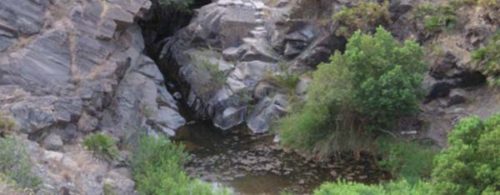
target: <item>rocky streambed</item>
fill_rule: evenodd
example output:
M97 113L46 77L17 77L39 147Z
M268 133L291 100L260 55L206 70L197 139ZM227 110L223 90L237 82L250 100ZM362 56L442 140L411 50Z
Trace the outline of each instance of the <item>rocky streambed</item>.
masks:
M177 142L185 145L186 149L190 154L190 158L184 167L190 176L209 182L218 183L232 188L237 194L278 194L284 191L302 194L307 194L322 183L328 181L335 181L339 179L369 183L374 183L387 178L386 174L377 168L370 158L364 157L359 160L355 160L347 156L326 161L318 161L304 157L295 152L285 150L276 143L273 135L267 134L251 135L245 127L239 127L229 133L223 133L211 127L210 123L197 123L186 126L179 131L176 138Z

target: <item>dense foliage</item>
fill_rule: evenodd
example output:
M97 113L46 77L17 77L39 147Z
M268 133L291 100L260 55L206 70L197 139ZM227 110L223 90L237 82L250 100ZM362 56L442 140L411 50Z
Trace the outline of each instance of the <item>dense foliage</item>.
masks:
M6 137L4 138L0 138L0 178L6 178L4 180L10 180L16 184L13 184L22 188L36 189L40 184L41 180L33 174L32 169L32 164L29 155L23 145L14 137Z
M365 32L372 30L376 26L385 24L390 21L389 5L388 0L381 4L374 2L364 2L364 1L353 7L343 9L334 15L333 19L340 24L340 26L337 31L337 35L341 35L346 37L350 37L356 30L361 30Z
M488 79L491 84L494 85L500 86L500 31L491 39L487 45L473 52L473 56L474 60L480 64L484 74L488 76Z
M330 58L330 62L318 65L318 70L313 73L313 80L307 94L308 98L305 104L295 112L280 121L279 128L285 145L302 149L311 150L321 155L329 155L332 151L347 150L360 150L368 147L369 140L373 133L386 128L390 128L399 117L414 113L417 109L417 104L420 97L420 86L425 68L421 59L423 53L421 47L414 42L410 41L400 44L383 28L379 27L374 35L362 34L359 30L350 38L344 55L338 52Z
M144 195L184 195L188 194L199 195L217 195L230 194L225 188L215 188L209 184L201 181L189 178L183 170L183 164L187 156L183 151L183 147L177 146L171 143L168 139L160 137L159 138L151 137L142 137L133 154L132 165L133 176L136 183L138 193Z
M101 133L96 133L88 136L84 139L83 144L85 148L93 152L96 157L106 160L112 160L118 157L119 153L118 149L116 145L116 141L111 137L108 135Z
M462 120L451 133L448 140L449 144L448 148L436 157L436 161L432 176L436 186L436 191L440 194L476 194L499 193L500 187L500 114L483 121L477 117L473 117Z

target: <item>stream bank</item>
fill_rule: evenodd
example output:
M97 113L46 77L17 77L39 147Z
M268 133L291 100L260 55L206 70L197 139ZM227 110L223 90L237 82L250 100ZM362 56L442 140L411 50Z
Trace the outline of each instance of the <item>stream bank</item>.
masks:
M338 179L368 183L375 183L389 179L389 175L377 168L371 157L363 154L361 160L356 160L347 155L325 161L320 161L306 158L293 151L284 150L275 140L274 135L269 133L265 134L252 135L248 129L240 126L227 133L219 130L204 122L199 122L180 128L175 138L176 142L183 144L191 156L185 166L186 172L191 176L209 182L222 184L231 188L238 194L278 194L283 191L304 194L310 193L322 183L328 181L334 181Z

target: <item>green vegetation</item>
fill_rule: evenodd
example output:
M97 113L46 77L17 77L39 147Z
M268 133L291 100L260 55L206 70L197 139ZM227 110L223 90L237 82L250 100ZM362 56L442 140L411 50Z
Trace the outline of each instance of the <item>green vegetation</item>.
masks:
M31 160L23 144L18 140L14 137L6 137L4 138L0 138L0 179L7 181L11 181L7 183L14 183L13 186L19 186L20 188L37 189L40 184L41 184L41 180L33 174L32 169L32 165Z
M2 194L15 195L33 195L35 194L34 189L27 188L19 186L16 182L2 174L0 174L0 189Z
M327 183L323 185L315 191L315 195L330 195L341 194L354 195L371 194L375 195L382 194L396 195L403 194L413 194L417 195L434 194L438 195L459 194L475 195L478 194L498 194L500 189L500 144L500 114L496 114L488 119L483 121L477 117L471 117L461 120L450 134L448 141L450 146L434 157L434 166L432 170L432 177L428 179L423 178L409 182L404 178L398 181L382 185L369 185L345 182ZM417 170L428 170L428 159L432 159L432 152L423 152L413 149L417 146L402 146L390 151L394 157L387 159L389 167L396 167L400 163L402 167L413 167ZM416 176L421 173L408 173L405 175L412 175ZM406 154L402 154L404 148ZM424 165L415 165L419 163Z
M341 25L337 31L337 35L341 35L346 37L350 37L355 31L360 30L364 32L373 30L372 27L385 24L390 21L390 14L388 9L389 5L388 1L386 1L382 4L371 2L360 2L357 6L349 8L345 8L340 11L333 16L333 20L338 22Z
M382 168L391 172L392 177L404 179L412 184L422 178L430 178L434 156L438 153L429 146L414 142L401 141L385 139L379 139L379 152L383 158L379 163Z
M456 25L457 21L456 9L454 6L446 5L436 5L425 3L418 6L415 13L415 17L418 21L422 21L425 29L426 30L432 33L436 33L444 31L444 30L453 28Z
M293 95L295 91L297 85L300 80L300 79L299 75L288 70L288 66L285 62L282 62L278 63L278 73L274 73L276 72L270 70L266 72L264 76L264 80L281 88L285 90L290 94L288 95Z
M153 137L143 137L139 142L133 154L132 165L133 176L137 186L138 193L144 195L162 195L166 194L173 195L183 195L187 194L206 195L218 195L229 194L229 190L222 188L213 188L210 184L194 179L189 178L183 170L183 164L187 156L183 151L183 147L172 144L168 139L161 137L157 138Z
M472 56L475 61L481 65L481 68L484 74L488 76L489 83L493 85L500 86L500 32L493 37L487 45L473 52Z
M226 81L226 75L224 71L219 70L219 65L217 64L212 63L207 60L202 60L197 63L197 64L201 71L204 71L208 72L211 77L211 81L213 81L212 85L214 84L218 86L222 86Z
M15 122L11 119L7 117L6 117L2 114L0 114L0 130L3 132L7 132L12 130L15 126Z
M104 182L103 187L103 195L117 195L117 193L115 193L115 191L113 187L110 183L106 182Z
M423 53L421 47L414 42L408 41L403 44L398 43L387 31L380 26L374 36L362 34L359 30L350 38L344 55L338 52L331 58L329 63L320 64L313 75L313 79L308 92L308 99L302 108L281 120L278 126L284 144L291 147L310 151L324 157L336 151L356 151L373 148L370 142L375 133L391 127L399 117L413 114L417 109L417 104L421 96L420 86L425 68L421 59Z
M108 135L101 133L96 133L88 136L84 139L83 144L87 150L89 150L93 152L96 157L106 160L110 161L115 159L119 156L119 152L117 147L116 142L113 138Z
M348 182L344 182L328 183L324 184L318 189L314 191L314 195L403 195L426 195L431 194L431 184L424 182L419 182L415 184L411 184L404 180L396 182L392 182L384 185L369 185L357 183Z
M435 165L432 176L437 194L494 194L499 192L500 186L500 113L484 121L476 117L472 117L462 120L449 135L448 140L449 146L436 157Z
M270 79L270 82L290 91L293 91L297 85L300 79L298 75L285 72L287 73L275 75Z
M179 10L185 11L188 10L190 5L194 3L194 0L158 0L159 4L163 7L173 7Z
M206 94L222 87L225 83L227 79L227 75L226 72L219 69L219 65L209 60L210 56L217 56L216 52L215 52L210 49L207 49L202 51L198 51L190 55L195 71L197 71L199 75L207 76L208 80L206 79L200 79L195 82L200 82L197 84L204 87L200 88L203 94Z

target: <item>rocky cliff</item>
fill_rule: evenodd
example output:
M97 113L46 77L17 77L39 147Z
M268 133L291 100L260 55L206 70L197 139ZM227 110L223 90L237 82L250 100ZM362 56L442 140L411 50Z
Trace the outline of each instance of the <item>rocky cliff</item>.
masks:
M0 8L0 109L4 117L12 118L16 124L17 130L28 135L26 140L30 154L36 163L35 170L43 179L43 186L41 192L49 194L102 194L103 182L108 181L123 194L130 194L134 192L133 183L128 177L128 171L96 160L78 144L82 136L94 131L106 131L121 141L141 131L158 130L172 136L176 129L185 123L183 117L178 114L176 102L165 88L164 79L154 62L143 54L144 46L141 30L135 21L148 11L151 5L150 0L96 0L82 1L60 0L1 0Z
M347 40L338 30L354 21L334 21L331 17L344 8L352 8L365 1L325 1L321 0L309 1L220 0L196 10L195 16L189 25L158 44L163 48L158 57L158 63L172 79L178 82L183 96L187 104L198 118L211 120L215 126L225 130L244 123L256 134L268 131L273 121L289 112L290 96L302 98L310 78L304 73L314 69L317 64L326 60L335 50L343 51ZM382 7L387 17L384 21L364 24L364 31L373 31L379 24L390 30L399 40L412 39L422 44L426 51L426 60L429 66L429 71L423 84L427 94L420 116L409 121L402 121L401 131L420 130L419 134L427 134L444 146L447 132L458 118L472 114L487 116L498 111L498 91L496 87L485 86L485 77L477 63L471 60L471 53L487 43L499 26L498 7L480 5L472 3L456 2L452 5L447 1L417 1L395 0ZM437 18L438 28L429 30L422 14L430 15ZM289 75L301 75L293 86L284 86L275 80L289 79ZM425 6L437 8L430 13L425 13ZM480 96L477 90L489 92ZM489 102L479 104L478 100ZM458 9L452 11L445 9Z

